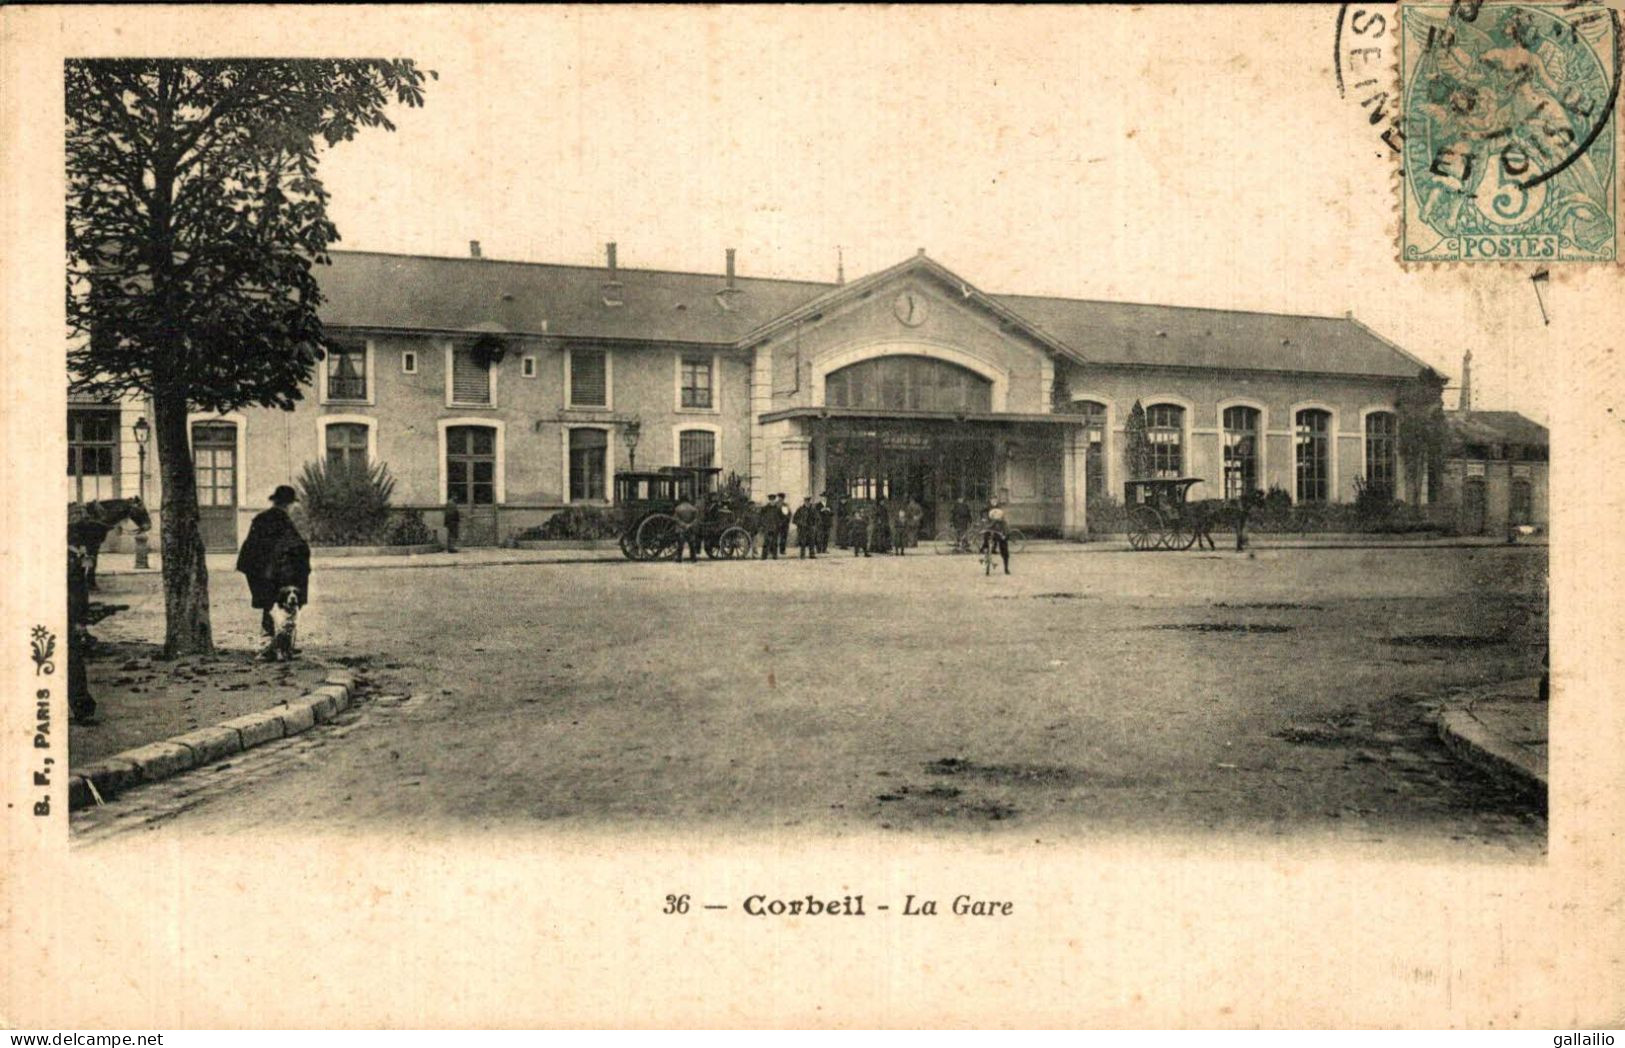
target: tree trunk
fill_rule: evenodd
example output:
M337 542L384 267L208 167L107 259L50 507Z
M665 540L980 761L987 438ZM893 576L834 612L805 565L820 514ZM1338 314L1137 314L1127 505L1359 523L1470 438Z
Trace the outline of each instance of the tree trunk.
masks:
M189 439L186 401L172 393L156 392L154 398L156 448L162 484L161 552L166 619L164 657L213 652L205 552L200 530L195 473Z

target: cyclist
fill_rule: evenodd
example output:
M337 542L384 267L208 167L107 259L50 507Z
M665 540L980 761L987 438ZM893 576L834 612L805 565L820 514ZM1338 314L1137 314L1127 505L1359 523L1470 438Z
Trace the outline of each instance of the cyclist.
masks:
M1008 528L1005 511L1000 500L996 498L991 502L984 519L982 544L980 552L986 554L989 541L995 543L1002 560L1005 574L1010 574Z

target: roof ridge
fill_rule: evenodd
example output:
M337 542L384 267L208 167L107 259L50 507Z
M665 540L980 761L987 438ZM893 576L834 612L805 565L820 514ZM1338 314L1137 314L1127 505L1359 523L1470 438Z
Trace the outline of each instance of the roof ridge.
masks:
M358 249L335 249L327 250L328 255L371 255L389 258L468 263L491 263L513 266L607 272L607 266L578 263L553 262L464 256L454 256ZM630 272L693 277L713 277L719 280L726 280L726 273L617 265L617 272ZM764 276L753 276L736 273L736 280L786 284L807 285L832 288L840 286L831 281Z
M1167 303L1145 302L1114 299L1084 298L1061 295L1042 295L1025 293L987 292L991 297L1003 299L1010 298L1076 303L1109 306L1129 306L1159 309L1172 309L1216 313L1230 315L1247 315L1275 317L1285 319L1310 319L1360 323L1351 316L1305 313L1292 313L1263 310Z

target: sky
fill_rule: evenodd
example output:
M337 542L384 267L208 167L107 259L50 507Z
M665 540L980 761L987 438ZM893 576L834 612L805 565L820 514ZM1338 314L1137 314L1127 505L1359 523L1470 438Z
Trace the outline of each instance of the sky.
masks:
M396 110L396 133L369 132L333 150L322 166L344 248L463 256L475 239L489 258L601 263L604 241L617 241L622 266L720 271L726 247L737 247L741 274L833 280L839 244L849 278L887 266L922 248L984 290L1329 315L1352 314L1456 380L1464 350L1474 349L1474 406L1512 408L1546 421L1551 354L1564 344L1565 323L1596 290L1560 271L1544 292L1553 324L1543 325L1528 265L1467 274L1447 268L1406 272L1394 260L1396 166L1355 96L1340 98L1332 69L1336 9L1326 7L1265 9L637 8L399 12L399 23L368 25L377 41L437 72L422 110Z

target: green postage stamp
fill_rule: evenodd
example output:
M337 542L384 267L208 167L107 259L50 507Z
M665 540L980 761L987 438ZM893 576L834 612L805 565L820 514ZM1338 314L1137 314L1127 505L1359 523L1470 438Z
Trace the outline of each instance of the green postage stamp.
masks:
M1404 262L1612 262L1617 256L1619 123L1615 112L1620 78L1620 20L1618 12L1600 3L1457 3L1403 4L1400 65L1404 135L1400 248Z

